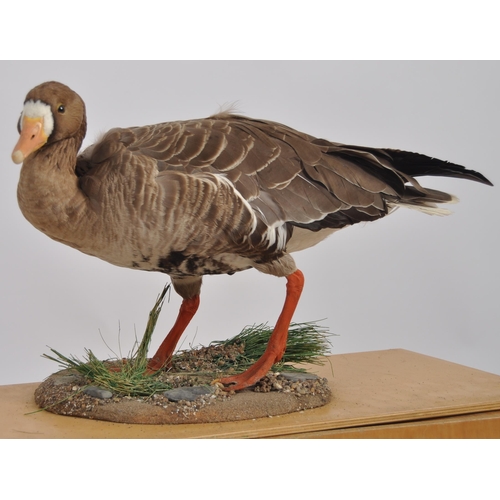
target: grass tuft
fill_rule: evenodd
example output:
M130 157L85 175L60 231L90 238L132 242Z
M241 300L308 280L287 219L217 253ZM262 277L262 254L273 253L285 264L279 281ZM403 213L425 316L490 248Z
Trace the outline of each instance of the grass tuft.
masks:
M147 354L153 333L164 302L166 294L171 284L167 284L162 291L150 313L144 336L136 350L132 352L128 358L109 361L102 361L96 358L91 350L85 349L86 354L83 361L72 355L68 357L51 348L50 348L57 358L43 353L43 357L56 362L64 369L72 368L82 375L92 384L107 389L116 394L130 396L148 396L171 389L171 385L160 380L158 376L161 372L150 374L145 373L147 365Z
M301 323L291 323L288 333L287 345L285 353L281 361L272 367L272 371L305 371L291 364L323 364L322 357L329 354L331 346L328 329L317 325L317 321ZM266 323L246 327L237 335L229 340L213 342L209 345L221 346L242 345L243 349L241 356L231 362L227 368L233 368L237 372L246 370L263 354L268 344L273 328Z

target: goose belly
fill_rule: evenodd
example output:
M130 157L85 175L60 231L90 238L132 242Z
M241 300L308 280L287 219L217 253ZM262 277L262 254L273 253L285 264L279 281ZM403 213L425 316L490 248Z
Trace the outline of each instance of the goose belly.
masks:
M154 270L166 273L174 277L197 276L216 274L231 274L251 268L253 264L252 260L235 254L224 253L212 256L203 256L186 254L182 252L171 252L167 255L159 259L157 268Z
M161 272L176 277L199 276L211 274L233 274L253 267L253 260L238 255L227 253L222 253L211 256L194 254L186 252L172 250L160 253L138 248L127 248L117 245L112 252L111 245L101 251L79 248L82 252L99 258L117 266L140 270Z

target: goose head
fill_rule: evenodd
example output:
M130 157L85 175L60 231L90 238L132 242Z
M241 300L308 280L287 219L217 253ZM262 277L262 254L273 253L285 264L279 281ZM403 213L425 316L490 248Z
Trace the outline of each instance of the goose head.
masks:
M20 164L28 157L44 147L62 140L74 137L79 140L78 149L85 134L86 128L85 106L83 100L73 91L65 85L51 81L37 86L27 94L18 124L18 129L20 136L12 154L12 159L16 164Z

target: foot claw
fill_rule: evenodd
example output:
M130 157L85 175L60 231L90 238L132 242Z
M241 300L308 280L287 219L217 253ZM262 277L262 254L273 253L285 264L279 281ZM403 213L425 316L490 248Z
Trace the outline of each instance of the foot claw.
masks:
M254 385L266 375L270 367L263 370L252 370L253 366L251 368L244 372L240 374L232 376L219 379L216 381L224 386L222 390L229 391L239 391L250 387Z

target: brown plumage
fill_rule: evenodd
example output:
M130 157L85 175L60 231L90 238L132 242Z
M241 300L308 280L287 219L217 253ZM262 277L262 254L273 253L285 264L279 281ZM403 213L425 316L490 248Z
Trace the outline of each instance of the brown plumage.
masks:
M18 190L19 204L24 215L33 225L54 239L119 266L163 272L170 275L174 288L184 299L176 324L150 363L150 370L158 369L168 361L180 336L198 307L202 275L232 273L253 267L263 272L287 278L287 299L265 355L247 373L221 381L237 389L253 384L282 356L286 343L286 333L303 285L303 278L289 253L314 245L336 230L363 221L373 221L386 215L399 206L407 206L429 213L445 213L437 204L455 201L452 195L421 187L414 177L425 175L450 176L491 184L483 175L460 166L418 154L395 150L347 146L312 137L277 123L223 113L204 119L110 130L97 142L78 155L86 130L85 106L79 95L58 82L46 82L28 93L19 125L21 136L13 154L13 161L23 163Z

